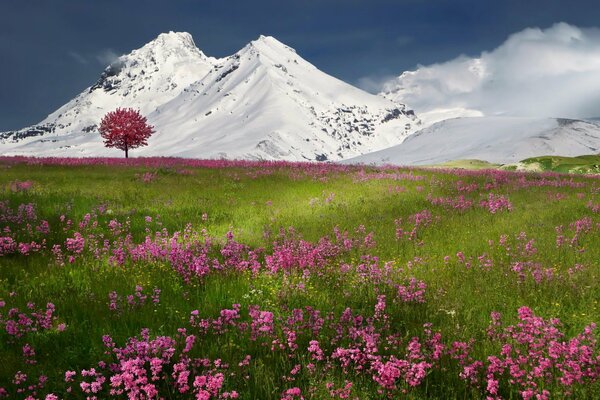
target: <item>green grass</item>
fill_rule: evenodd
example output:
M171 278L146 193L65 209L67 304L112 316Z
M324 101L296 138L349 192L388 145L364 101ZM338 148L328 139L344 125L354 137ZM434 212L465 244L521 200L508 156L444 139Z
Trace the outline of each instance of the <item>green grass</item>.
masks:
M500 164L496 164L481 160L473 159L461 159L459 160L454 160L438 164L433 165L430 167L439 168L454 168L475 170L488 169L496 169L502 166Z
M492 174L454 174L428 169L412 171L424 178L420 181L379 179L357 182L353 173L328 173L326 181L305 177L290 179L291 169L281 168L266 176L251 177L248 170L236 168L212 169L188 168L192 173L182 175L173 170L133 167L13 165L0 170L0 198L14 207L23 203L35 203L39 217L56 227L62 214L76 222L101 204L110 211L98 218L101 225L112 219L130 220L133 241L142 241L146 234L144 216L151 216L171 232L184 229L187 223L221 240L232 229L237 239L253 248L270 248L278 231L292 227L307 240L315 242L337 227L353 232L360 224L375 235L376 247L368 252L393 263L398 279L413 276L427 283L427 302L419 305L395 305L392 324L407 337L418 334L426 321L444 333L444 341L482 339L482 344L474 352L482 358L496 346L484 340L492 310L501 312L508 322L515 322L517 308L526 305L545 318L560 318L568 335L578 334L588 323L600 321L600 236L597 229L582 238L583 251L556 247L556 227L562 224L569 233L569 224L586 216L600 222L587 203L599 204L599 179L572 176L582 187L520 187L514 184L501 185L492 191L509 197L514 210L491 214L478 206L461 213L428 203L427 195L457 197L456 181L479 184L479 191L464 194L476 202L488 195L482 186L493 181ZM175 335L177 328L185 326L192 310L199 309L204 316L217 317L220 310L239 302L243 308L253 303L279 314L295 307L310 306L339 316L347 306L357 313L371 314L378 294L372 284L335 272L303 279L301 274L282 275L237 273L213 274L203 281L187 284L166 265L135 263L120 268L87 256L63 267L56 265L49 251L28 256L12 255L0 257L0 298L22 309L29 300L40 306L53 301L59 320L67 325L65 332L45 331L14 341L0 333L0 387L7 387L18 369L34 376L44 373L51 379L46 389L61 391L64 370L91 368L103 357L102 335L109 334L120 344L148 327L153 335ZM318 387L314 398L325 398L324 381L344 382L341 370L323 371L322 377L303 373L297 382L289 385L280 378L293 367L289 359L245 339L232 334L203 341L200 346L203 357L237 363L246 354L252 354L251 378L238 386L243 399L275 399L290 386ZM536 242L536 261L562 278L538 283L529 278L521 284L509 270L515 259L496 243L505 234L513 244L521 231ZM436 373L427 378L427 384L407 393L408 398L478 398L482 393L468 389L451 367L447 374ZM123 294L133 293L135 285L162 290L160 304L118 314L108 311L108 294L113 291ZM407 218L425 209L431 210L437 222L418 233L424 244L396 240L394 219ZM600 156L570 158L544 157L524 161L535 162L552 171L582 171L600 163ZM356 376L353 395L362 399L381 398L372 380ZM20 347L27 341L36 349L38 363L32 366L23 364ZM491 168L491 164L471 160L449 163L445 167ZM32 190L14 193L9 185L16 180L35 182ZM54 231L47 239L50 244L63 243L68 234ZM356 250L336 263L358 263L361 253ZM458 251L475 260L469 269L456 260ZM148 171L157 173L155 181L143 183L137 176ZM307 284L304 292L289 291L290 280ZM488 269L478 266L479 255L493 260L494 267ZM570 277L566 271L580 263L585 270ZM600 393L595 385L585 396ZM332 192L336 195L331 203L325 200ZM526 179L539 179L532 173Z
M540 166L541 170L546 171L551 171L563 173L573 173L596 174L600 173L600 155L584 155L586 156L572 157L549 156L530 158L520 162L525 165L536 164Z

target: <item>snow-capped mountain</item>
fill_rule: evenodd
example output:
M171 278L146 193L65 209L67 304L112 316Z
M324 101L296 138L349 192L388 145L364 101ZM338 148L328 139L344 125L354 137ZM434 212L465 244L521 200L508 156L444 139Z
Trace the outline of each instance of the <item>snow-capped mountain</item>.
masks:
M302 58L291 48L271 37L262 36L231 56L223 59L210 58L197 49L190 34L171 32L160 36L140 49L121 57L104 71L97 82L37 125L17 131L0 133L0 154L23 154L53 156L120 156L119 150L104 148L96 127L104 114L118 107L137 107L155 127L156 133L150 138L148 147L137 149L132 152L134 156L175 156L201 158L250 158L296 160L337 160L379 150L399 143L418 126L419 122L414 113L396 102L363 91L324 73Z
M502 117L472 117L450 119L439 122L408 137L402 144L380 151L350 159L344 162L350 163L412 165L428 165L463 159L475 159L502 164L515 163L527 158L548 155L573 156L600 153L600 124L588 121L566 119Z
M5 139L6 144L19 144L32 142L28 138L54 139L70 134L96 134L96 128L104 114L118 107L131 107L136 108L146 115L152 112L159 106L179 95L185 87L204 76L219 60L205 56L195 45L190 34L170 32L159 36L145 46L117 59L103 71L97 82L36 125L18 131L0 133L0 139Z

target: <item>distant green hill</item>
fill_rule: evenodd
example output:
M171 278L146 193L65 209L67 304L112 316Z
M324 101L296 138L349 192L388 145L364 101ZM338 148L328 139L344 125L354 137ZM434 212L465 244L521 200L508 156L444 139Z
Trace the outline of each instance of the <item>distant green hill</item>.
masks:
M549 156L545 156L529 158L513 165L507 165L502 168L515 169L520 170L522 169L540 171L551 171L565 173L595 174L600 173L600 155L587 155L583 156L573 157Z
M529 158L513 164L508 164L504 165L491 163L481 160L456 160L434 165L431 167L448 168L457 168L478 170L481 169L498 169L518 171L532 171L539 172L550 171L564 173L591 174L600 174L600 155L586 155L576 157L544 156Z
M462 160L454 160L438 164L433 165L430 167L441 168L447 168L470 169L474 170L489 169L498 169L502 167L502 164L496 164L481 160L473 159L466 159Z

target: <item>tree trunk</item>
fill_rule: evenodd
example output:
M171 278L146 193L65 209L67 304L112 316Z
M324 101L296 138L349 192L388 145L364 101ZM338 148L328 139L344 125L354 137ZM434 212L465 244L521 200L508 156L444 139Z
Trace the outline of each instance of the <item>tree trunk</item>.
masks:
M126 146L125 151L125 157L128 158L128 149Z

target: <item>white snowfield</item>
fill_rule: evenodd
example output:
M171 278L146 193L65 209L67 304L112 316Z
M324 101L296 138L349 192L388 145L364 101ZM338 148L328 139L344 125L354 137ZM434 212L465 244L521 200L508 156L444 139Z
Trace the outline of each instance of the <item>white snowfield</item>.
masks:
M403 105L380 96L370 94L326 74L302 58L291 48L271 37L261 36L230 57L219 59L208 57L199 50L189 34L169 32L161 35L141 48L121 57L107 68L96 83L38 124L18 131L0 133L0 155L66 156L73 157L98 156L123 156L121 151L104 147L97 128L103 115L119 107L132 107L140 110L155 127L156 133L150 138L148 147L131 150L131 156L174 156L196 158L233 158L279 160L340 160L397 145L418 128L420 121Z
M502 164L516 163L526 158L547 155L575 156L600 153L600 125L593 122L577 120L549 118L485 117L472 117L451 119L436 123L410 136L400 145L347 160L343 163L381 165L385 164L406 165L428 165L463 159L475 159Z

